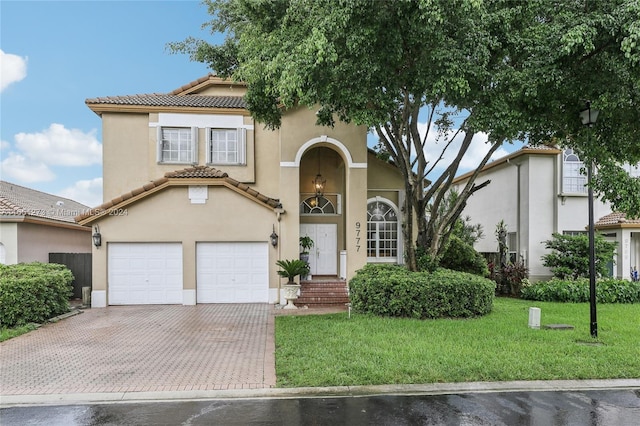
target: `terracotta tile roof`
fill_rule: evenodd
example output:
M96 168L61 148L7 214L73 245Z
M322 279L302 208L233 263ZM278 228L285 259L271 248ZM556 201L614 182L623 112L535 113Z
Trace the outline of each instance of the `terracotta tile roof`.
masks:
M243 83L228 81L228 82L212 74L209 74L182 86L168 93L158 93L90 98L85 100L86 105L106 104L115 105L161 107L221 108L240 109L246 109L247 105L242 96L220 96L202 95L195 93L191 93L192 90L196 91L198 87L210 81L219 83L223 81L226 84L233 86L244 86Z
M85 205L64 197L46 193L25 187L4 181L0 181L0 216L15 219L25 217L41 218L70 223L75 223L74 217L89 210L89 207Z
M222 108L245 109L247 105L243 97L227 96L186 95L159 94L137 94L139 95L99 97L85 100L85 104L103 104L126 105L162 107L186 107L209 108Z
M636 219L627 219L625 213L614 212L602 217L597 221L595 225L596 227L601 226L621 224L636 224L640 225L640 218Z
M270 208L278 208L283 207L278 199L270 198L260 193L249 186L229 177L228 174L212 167L208 166L195 166L171 172L167 172L164 177L153 181L104 203L97 207L89 210L85 214L79 215L74 219L78 222L88 219L94 216L99 216L110 209L116 207L121 203L148 192L165 185L181 185L180 180L185 179L193 179L214 180L228 186L233 187L244 193L249 197Z
M195 167L186 168L184 169L166 173L164 177L171 178L224 178L228 177L228 174L212 167L206 166L193 166Z

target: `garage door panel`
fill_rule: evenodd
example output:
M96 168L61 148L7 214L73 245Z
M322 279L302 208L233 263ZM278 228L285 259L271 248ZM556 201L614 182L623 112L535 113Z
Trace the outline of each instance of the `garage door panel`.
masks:
M113 305L150 304L181 304L183 297L182 256L182 245L178 243L111 243L108 245L109 279L108 286L109 304Z
M223 243L198 243L197 248L197 303L247 303L268 302L268 243L233 243L225 242Z

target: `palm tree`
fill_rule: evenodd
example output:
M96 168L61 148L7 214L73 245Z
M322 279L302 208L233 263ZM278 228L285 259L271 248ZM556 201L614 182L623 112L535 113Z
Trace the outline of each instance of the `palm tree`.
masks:
M278 260L275 264L282 269L276 272L282 277L288 278L288 284L294 284L294 280L295 276L300 275L306 275L309 271L309 267L307 263L302 260L298 259L291 260Z

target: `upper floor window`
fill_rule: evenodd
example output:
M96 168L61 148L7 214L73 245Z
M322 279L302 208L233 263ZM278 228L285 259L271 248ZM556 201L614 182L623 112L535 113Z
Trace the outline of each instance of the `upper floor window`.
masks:
M238 129L209 129L208 136L208 155L207 162L211 164L246 164L246 129L242 128Z
M563 175L562 190L563 193L570 193L587 194L587 177L582 172L584 165L583 161L581 161L576 153L571 149L566 149L563 153L563 162L562 177Z
M159 142L158 155L158 161L164 163L197 163L197 129L186 127L159 127L159 131L158 138Z

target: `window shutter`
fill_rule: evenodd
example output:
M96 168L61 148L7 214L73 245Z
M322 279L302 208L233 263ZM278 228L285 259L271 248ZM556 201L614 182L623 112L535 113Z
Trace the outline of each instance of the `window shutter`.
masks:
M238 141L238 163L241 164L246 164L246 129L244 128L239 128L237 137Z
M162 146L163 146L162 139L162 127L158 125L156 128L157 134L156 139L157 137L157 163L161 163L163 159Z
M206 135L206 164L211 164L212 160L212 139L211 135L212 133L211 128L207 128L205 129Z
M192 157L191 162L194 164L198 164L198 128L196 127L192 127L191 130L191 142L192 140L191 147L192 148L191 157Z

